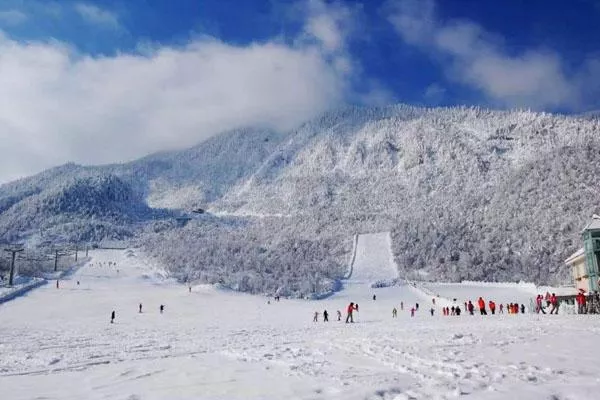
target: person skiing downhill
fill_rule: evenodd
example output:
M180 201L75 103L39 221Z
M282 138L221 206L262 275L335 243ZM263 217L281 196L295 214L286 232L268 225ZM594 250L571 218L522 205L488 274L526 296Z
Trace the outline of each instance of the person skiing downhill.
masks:
M353 312L354 310L358 311L358 306L352 302L348 305L347 310L347 312L346 323L350 322L353 323Z

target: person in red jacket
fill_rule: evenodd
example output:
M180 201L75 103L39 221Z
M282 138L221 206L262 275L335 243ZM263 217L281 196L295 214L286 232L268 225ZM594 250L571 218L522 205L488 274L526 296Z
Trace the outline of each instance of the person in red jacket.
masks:
M353 311L356 310L357 310L357 305L356 307L352 301L348 306L347 309L347 314L346 323L350 322L353 323Z
M492 314L493 315L495 315L495 311L496 307L495 303L493 301L489 301L489 307Z
M558 301L556 296L553 292L550 298L550 302L552 306L552 308L550 312L550 314L558 314Z
M486 309L485 306L485 302L481 296L478 300L478 304L480 311L481 315L487 315Z

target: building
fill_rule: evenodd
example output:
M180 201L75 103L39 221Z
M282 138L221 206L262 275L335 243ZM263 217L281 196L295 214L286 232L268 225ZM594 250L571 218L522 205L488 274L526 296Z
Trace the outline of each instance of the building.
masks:
M600 252L600 216L594 214L592 219L582 231L582 235L584 246L564 261L565 263L572 268L572 272L575 285L577 289L581 289L587 292L599 290L598 283L599 278Z

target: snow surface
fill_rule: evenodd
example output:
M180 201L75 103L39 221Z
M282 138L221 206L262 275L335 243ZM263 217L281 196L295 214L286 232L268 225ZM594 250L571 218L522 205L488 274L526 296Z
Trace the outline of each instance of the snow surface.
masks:
M0 384L3 399L270 399L416 399L443 398L504 399L511 397L529 399L595 399L600 382L599 347L600 320L591 315L513 315L444 317L427 313L432 304L429 295L409 284L373 289L370 281L396 277L389 261L389 245L387 233L359 237L353 272L342 291L323 301L266 299L200 285L192 290L164 278L160 270L135 250L94 250L90 262L61 283L60 289L48 284L0 307ZM466 299L489 293L510 298L521 296L514 286L493 288L473 285L445 286ZM360 303L356 324L336 322L336 309L343 312L349 300ZM312 322L313 313L328 309L331 323ZM407 309L418 301L422 307L412 319ZM108 323L112 309L117 313L116 324ZM400 316L392 320L391 311L396 305ZM165 304L165 313L159 314L159 304ZM138 303L143 303L143 313L138 313ZM404 311L399 310L400 300L404 302ZM108 261L118 264L109 268Z

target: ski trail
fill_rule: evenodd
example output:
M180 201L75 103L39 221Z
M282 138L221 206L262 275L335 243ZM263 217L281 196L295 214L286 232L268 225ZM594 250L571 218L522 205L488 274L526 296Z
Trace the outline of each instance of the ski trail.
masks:
M398 274L391 250L391 239L389 231L384 233L363 234L358 236L355 259L352 268L352 272L350 279L353 283L362 284L371 284L375 282L396 279Z

